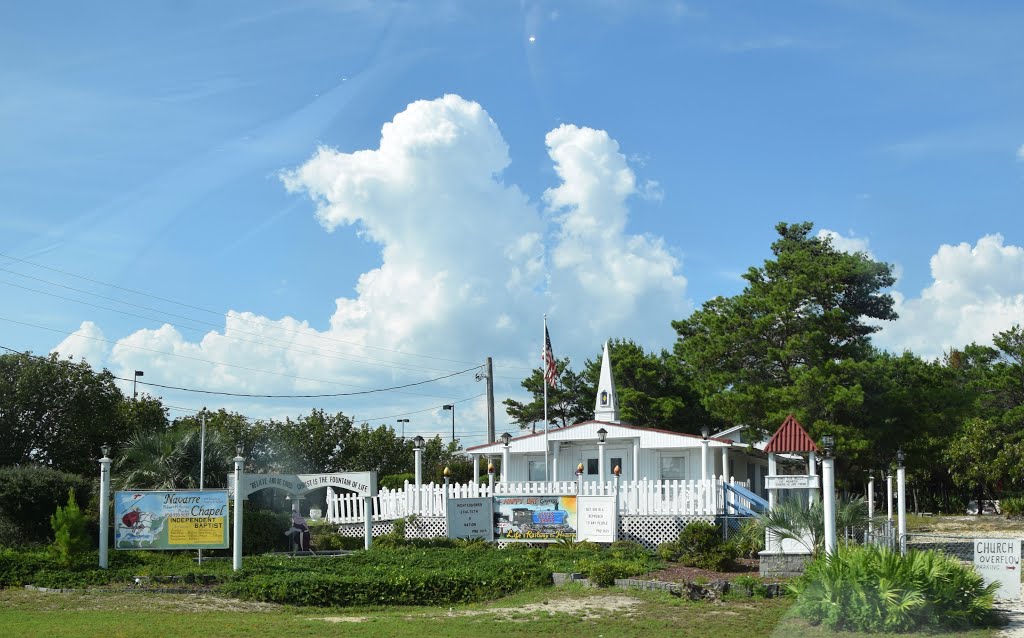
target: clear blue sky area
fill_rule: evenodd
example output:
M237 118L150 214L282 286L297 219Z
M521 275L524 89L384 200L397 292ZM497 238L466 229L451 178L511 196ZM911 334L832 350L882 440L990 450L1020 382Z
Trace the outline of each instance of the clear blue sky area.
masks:
M1024 6L1016 2L579 2L309 2L5 3L0 13L0 346L43 353L56 349L126 376L143 368L146 380L176 386L264 394L326 393L415 383L496 358L500 398L519 395L518 380L539 363L542 316L547 312L556 355L594 359L606 338L631 338L650 348L672 347L671 322L714 297L742 291L741 272L767 258L777 221L810 221L838 247L895 264L899 320L877 335L880 347L931 356L1006 329L1024 317L1024 47ZM420 433L445 432L451 415L439 406L457 400L466 443L481 443L482 387L470 374L404 391L326 400L233 399L150 388L180 410L222 406L275 417L319 407L375 418L415 412Z

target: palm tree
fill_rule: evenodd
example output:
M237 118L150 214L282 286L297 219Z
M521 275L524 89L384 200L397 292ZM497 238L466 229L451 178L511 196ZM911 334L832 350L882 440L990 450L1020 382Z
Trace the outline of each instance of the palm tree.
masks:
M200 434L193 429L172 428L158 430L138 431L131 435L115 460L114 467L115 485L121 490L144 489L194 489L199 487L200 449ZM205 446L204 488L224 487L228 473L233 469L229 459L234 456L234 451L216 431L207 431Z
M760 518L765 528L772 532L780 541L787 539L792 540L802 545L815 556L821 553L824 547L824 507L821 499L808 506L803 505L798 499L790 499L776 504L773 509L763 514ZM839 500L836 504L836 529L853 528L866 528L868 520L866 502L862 497L849 500Z

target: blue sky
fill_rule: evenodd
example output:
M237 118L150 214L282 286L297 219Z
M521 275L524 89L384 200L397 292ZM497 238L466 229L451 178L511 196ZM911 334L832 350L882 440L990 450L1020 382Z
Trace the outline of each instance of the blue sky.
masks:
M126 376L140 368L152 383L257 394L316 394L416 383L495 358L499 402L539 359L542 314L548 313L555 353L578 362L598 356L603 339L626 336L648 347L672 347L671 322L713 297L741 291L739 273L767 257L777 221L811 221L845 250L863 250L896 266L899 320L879 334L878 345L937 357L950 346L985 340L1024 317L1024 109L1024 50L1019 44L1024 8L1017 3L788 2L320 2L54 4L9 3L0 8L0 82L0 345L40 353L57 349ZM180 413L203 406L236 408L255 417L294 415L318 406L386 424L409 412L410 432L449 432L451 415L438 406L458 400L458 430L468 444L482 442L482 385L466 374L399 392L319 400L242 399L153 389ZM499 433L508 420L498 406Z

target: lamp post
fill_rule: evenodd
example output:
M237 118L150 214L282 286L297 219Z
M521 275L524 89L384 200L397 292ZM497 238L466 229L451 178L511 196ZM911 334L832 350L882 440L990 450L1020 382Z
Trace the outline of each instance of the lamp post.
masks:
M242 569L242 527L243 523L242 510L242 492L244 465L245 458L243 456L244 446L239 441L236 445L236 456L233 460L235 469L234 476L234 523L233 554L233 571L238 571Z
M822 440L822 445L824 452L824 457L822 461L823 505L824 520L825 550L826 555L833 555L836 549L835 491L834 480L834 460L833 456L835 441L833 435L823 435Z
M905 556L906 550L906 511L905 468L905 455L901 446L897 451L896 457L897 467L897 493L898 541L901 554Z
M442 406L443 410L450 410L452 414L452 441L456 440L455 439L455 404L446 404Z
M708 480L709 441L710 428L706 425L701 428L702 441L701 442L701 479L703 483Z
M868 511L868 534L869 538L873 537L874 496L874 477L873 470L869 470L868 477L867 499Z
M424 444L424 440L422 436L418 435L414 438L415 474L415 489L416 487L414 502L416 515L420 515L421 505L422 479L422 456Z
M397 419L397 421L401 426L401 439L404 444L405 438L404 432L405 428L405 425L411 421L407 418L402 419Z
M621 468L618 464L612 470L613 474L614 488L613 487L614 506L613 531L614 529L617 536L619 509L620 479Z
M108 569L109 525L109 502L110 480L110 466L111 462L109 445L105 444L101 446L102 458L99 459L100 469L99 524L99 568Z
M443 502L446 517L447 515L447 506L449 497L450 481L450 470L448 466L445 466L443 470L444 489Z
M512 437L508 432L504 432L500 438L503 444L502 455L502 460L501 481L507 483L510 479L510 444Z
M607 436L607 431L602 427L597 431L598 443L598 461L599 463L598 480L600 487L600 494L604 495L606 491L605 478L605 447Z
M137 401L137 381L138 377L144 376L144 372L140 370L135 370L133 380L133 401Z

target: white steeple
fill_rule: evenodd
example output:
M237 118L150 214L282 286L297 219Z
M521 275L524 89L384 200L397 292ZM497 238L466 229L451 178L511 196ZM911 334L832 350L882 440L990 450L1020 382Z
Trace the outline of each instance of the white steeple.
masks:
M594 416L594 420L615 423L619 422L617 397L611 370L608 341L604 345Z

